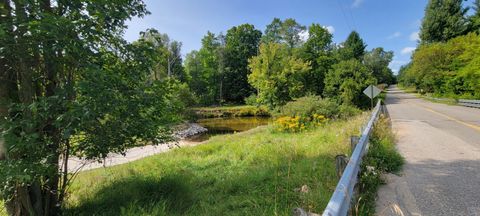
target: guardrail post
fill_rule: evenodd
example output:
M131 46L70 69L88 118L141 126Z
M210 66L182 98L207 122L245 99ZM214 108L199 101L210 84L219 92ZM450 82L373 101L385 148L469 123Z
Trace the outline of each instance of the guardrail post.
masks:
M353 152L360 139L360 137L358 136L351 136L350 138L350 142L351 152Z
M345 155L338 155L335 157L336 163L336 168L337 178L340 179L343 174L344 171L348 163L348 157Z

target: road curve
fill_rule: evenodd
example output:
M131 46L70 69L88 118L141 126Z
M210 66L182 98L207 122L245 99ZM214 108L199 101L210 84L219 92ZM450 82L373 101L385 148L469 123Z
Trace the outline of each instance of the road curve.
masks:
M405 93L394 86L388 92L386 102L388 111L392 121L392 127L397 137L397 148L406 160L403 170L399 175L386 175L387 184L381 187L378 194L376 210L378 215L423 215L428 216L457 215L480 216L480 109L434 103L420 99L410 94Z

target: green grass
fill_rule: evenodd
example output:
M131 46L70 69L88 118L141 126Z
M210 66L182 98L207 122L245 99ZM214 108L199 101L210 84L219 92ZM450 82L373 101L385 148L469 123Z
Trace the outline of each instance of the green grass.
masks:
M237 117L260 116L269 116L271 115L268 109L265 107L260 106L260 107L245 105L239 106L230 106L210 107L206 107L192 108L193 112L197 115L198 118L207 118L228 117Z
M386 173L398 173L401 169L405 159L397 152L395 145L395 137L386 118L381 118L377 123L371 136L370 141L369 150L362 163L362 172L359 183L360 195L357 200L355 208L356 210L356 215L375 215L375 203L377 191L381 185L385 183L382 178L381 174ZM366 168L370 166L370 170Z
M7 213L5 207L4 209L4 204L3 200L0 200L0 216L7 216Z
M301 207L312 212L322 213L337 183L334 160L335 155L349 153L349 135L358 134L360 126L366 121L367 115L361 115L346 121L335 121L315 129L295 134L274 132L269 125L242 133L213 137L208 143L197 146L178 149L130 163L103 169L98 169L81 173L73 183L66 208L66 215L278 215L291 215L293 207ZM308 193L303 193L298 190L304 185L308 186Z

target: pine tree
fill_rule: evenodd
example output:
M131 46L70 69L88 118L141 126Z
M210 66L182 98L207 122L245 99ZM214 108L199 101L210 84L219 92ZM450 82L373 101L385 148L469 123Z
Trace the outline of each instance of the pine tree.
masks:
M425 10L425 15L423 19L420 34L420 38L422 43L440 42L445 42L452 38L465 34L467 29L467 24L465 16L467 9L462 8L462 0L430 0Z
M473 7L474 11L475 11L473 15L469 17L470 24L470 28L469 32L475 32L480 33L480 0L476 0L474 3Z
M348 60L353 58L358 60L362 59L365 53L365 49L367 45L365 44L363 40L360 36L357 31L352 31L349 35L346 41L342 44L343 46L339 51L340 56L338 57L342 60Z

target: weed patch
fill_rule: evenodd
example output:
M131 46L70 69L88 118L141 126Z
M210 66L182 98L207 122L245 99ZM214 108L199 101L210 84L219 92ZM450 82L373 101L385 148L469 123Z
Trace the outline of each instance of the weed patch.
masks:
M395 147L395 137L388 123L388 119L381 117L375 126L370 138L369 150L362 163L359 184L360 195L357 201L355 208L356 215L374 215L375 211L375 205L376 195L379 188L384 182L381 177L382 173L396 173L400 171L404 163L404 159L397 151Z

